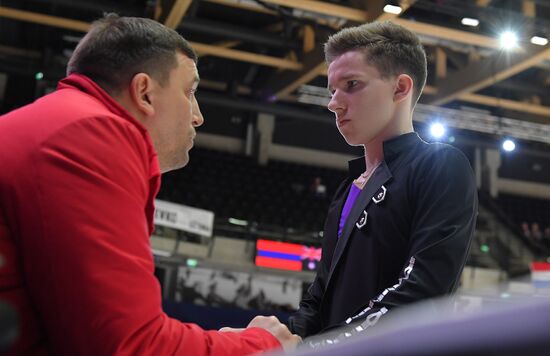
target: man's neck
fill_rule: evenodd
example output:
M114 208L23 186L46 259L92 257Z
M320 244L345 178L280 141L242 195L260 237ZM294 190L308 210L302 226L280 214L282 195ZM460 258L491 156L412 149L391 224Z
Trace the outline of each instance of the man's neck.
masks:
M392 118L387 126L372 140L364 145L366 165L366 172L369 173L377 167L380 163L384 161L384 156L383 143L388 140L413 131L412 118L413 113L410 109L410 102L407 100L396 107L393 118Z
M408 133L413 132L412 122L411 120L410 124L406 124L392 130L390 132L384 133L380 135L364 146L365 153L366 167L366 172L370 172L371 170L376 168L384 159L384 142L391 139L402 135Z
M366 167L365 172L369 173L377 167L384 159L383 147L382 140L377 142L372 142L364 146L365 152L365 159Z

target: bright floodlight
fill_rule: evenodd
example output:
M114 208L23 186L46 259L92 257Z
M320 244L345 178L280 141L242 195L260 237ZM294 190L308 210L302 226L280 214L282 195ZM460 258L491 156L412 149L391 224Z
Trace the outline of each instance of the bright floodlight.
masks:
M443 136L445 133L445 126L440 123L433 123L430 128L430 132L432 136L433 137L437 139L443 137Z
M510 152L514 150L516 145L515 144L512 140L508 139L507 139L502 143L502 147L504 151Z
M530 40L530 42L536 45L543 46L545 46L547 43L548 45L548 39L543 37L535 36L533 36Z
M470 18L464 17L466 18L462 18L461 23L466 26L468 26L475 27L479 25L479 20L474 18Z
M518 40L517 35L513 32L508 30L508 31L503 32L500 37L500 44L502 48L508 50L513 48L517 46L518 44Z
M394 14L400 14L402 10L401 7L393 5L385 5L383 9L384 12Z

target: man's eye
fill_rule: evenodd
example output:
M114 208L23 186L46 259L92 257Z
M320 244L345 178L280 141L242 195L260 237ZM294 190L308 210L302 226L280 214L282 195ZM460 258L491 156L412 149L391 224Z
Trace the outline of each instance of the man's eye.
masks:
M347 87L350 89L356 86L358 82L356 81L358 80L351 80L347 81Z

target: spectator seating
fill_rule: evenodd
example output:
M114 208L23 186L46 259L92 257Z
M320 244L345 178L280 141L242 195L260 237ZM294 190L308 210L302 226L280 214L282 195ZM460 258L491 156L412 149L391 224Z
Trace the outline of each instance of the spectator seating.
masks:
M346 175L344 171L272 160L265 166L261 166L251 157L199 148L195 148L191 153L191 160L186 168L163 175L162 187L158 198L213 211L216 213L216 222L234 218L244 220L262 226L277 226L292 230L318 232L322 230L327 209L333 194ZM322 182L326 187L326 194L320 196L309 189L316 177L320 177Z

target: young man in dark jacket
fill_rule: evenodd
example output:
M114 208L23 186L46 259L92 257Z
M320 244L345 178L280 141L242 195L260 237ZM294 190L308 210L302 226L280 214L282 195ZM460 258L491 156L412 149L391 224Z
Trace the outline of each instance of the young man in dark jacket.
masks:
M325 54L328 65L328 87L332 96L327 108L335 114L336 126L348 144L364 146L365 156L349 162L349 178L340 185L330 206L325 225L322 258L315 280L301 302L299 310L289 321L291 331L305 337L352 323L337 338L343 339L366 330L392 309L421 300L451 293L456 289L469 249L474 230L478 203L474 175L467 159L459 150L444 144L429 144L421 140L413 130L412 119L413 111L426 81L426 56L417 36L401 26L384 21L346 29L332 36L325 45ZM320 338L315 343L333 343L338 340Z

